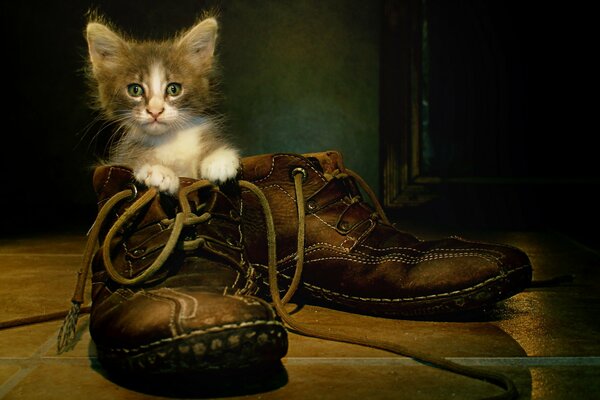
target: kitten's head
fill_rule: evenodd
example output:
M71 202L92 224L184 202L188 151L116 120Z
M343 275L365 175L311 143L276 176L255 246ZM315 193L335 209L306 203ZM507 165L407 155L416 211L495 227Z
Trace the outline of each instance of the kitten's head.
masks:
M193 119L202 115L212 103L211 82L214 62L213 58L217 33L217 21L213 18L206 18L187 31L171 40L159 42L149 41L141 42L129 39L99 21L89 22L86 29L86 35L89 51L89 73L96 91L97 106L108 119L149 135L160 135L174 128L181 128Z

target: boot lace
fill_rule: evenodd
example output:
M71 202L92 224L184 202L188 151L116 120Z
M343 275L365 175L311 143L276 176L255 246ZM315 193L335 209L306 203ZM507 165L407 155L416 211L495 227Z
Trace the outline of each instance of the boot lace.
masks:
M274 223L269 204L264 194L256 185L242 180L238 181L240 187L250 190L258 199L263 210L267 230L269 287L274 307L288 329L305 336L359 345L384 350L395 354L409 357L426 364L455 373L491 383L503 389L504 393L486 399L513 399L519 396L514 383L504 375L458 364L441 357L413 350L392 342L372 339L366 336L341 334L330 330L297 322L286 310L285 305L293 296L301 280L304 252L305 220L304 198L302 185L306 172L297 167L293 172L299 222L298 237L297 267L290 287L282 298L279 291L276 255L276 236ZM134 202L117 220L106 235L102 255L107 272L112 279L124 285L136 285L145 282L160 269L178 243L185 249L193 249L202 245L206 238L179 241L183 227L203 222L211 218L209 213L197 215L192 212L187 196L192 191L215 185L207 181L199 181L180 190L179 201L182 209L173 220L164 221L173 225L171 234L164 248L151 266L138 276L131 278L123 277L114 267L110 256L111 250L109 244L119 230L137 213L157 195L157 190L151 188ZM10 322L0 328L36 323L60 318L66 314L65 320L59 332L58 341L59 353L67 348L74 339L78 316L83 312L89 312L89 307L82 307L86 281L103 223L119 203L134 199L137 193L135 187L117 193L101 208L89 234L83 257L82 267L78 274L77 283L70 311L50 314L43 317L37 316ZM357 174L347 170L327 175L327 179L341 179L354 178L370 197L377 211L376 213L384 222L389 223L373 192ZM358 197L353 201L362 201Z
M376 219L380 219L385 223L391 225L391 224L374 192L363 178L355 172L349 169L345 168L344 172L338 169L335 170L330 173L324 173L324 177L329 181L336 179L354 179L359 185L362 190L366 193L375 209L375 213L371 214L371 218ZM363 200L361 194L347 195L350 204L362 202Z
M298 323L285 309L285 303L291 298L298 287L301 279L304 256L305 214L303 185L307 172L302 168L295 168L292 172L296 196L298 219L297 259L296 268L290 287L282 299L279 293L277 278L276 253L274 240L274 225L271 213L265 214L269 239L269 279L270 293L275 307L282 320L294 331L302 335L333 341L349 343L384 350L399 355L410 357L423 363L461 375L488 382L504 389L504 393L486 398L487 399L514 399L518 396L518 392L512 380L505 375L462 365L431 354L410 349L396 343L373 339L365 336L343 334ZM373 191L368 185L358 174L346 169L344 173L338 170L330 174L325 174L326 179L347 179L351 177L355 179L370 198L376 210L377 217L389 225L389 222ZM361 201L358 195L350 197L351 203ZM263 208L267 208L269 204L263 204Z
M135 186L117 193L108 200L100 210L89 233L83 256L82 266L79 272L74 294L71 301L72 305L66 316L58 336L58 352L61 353L70 347L75 338L76 329L78 318L82 310L81 306L84 300L85 285L93 256L99 244L99 235L105 221L117 205L126 200L136 200L117 219L106 234L102 251L102 257L106 272L113 281L125 286L139 285L151 278L164 264L179 242L182 249L187 251L194 250L202 246L206 241L215 239L201 236L194 239L179 241L183 227L191 226L208 221L212 217L208 212L198 215L192 212L188 197L191 192L214 186L210 181L201 180L181 189L179 193L179 203L182 210L176 214L175 219L167 219L160 221L166 225L171 225L171 233L165 245L152 264L140 274L132 278L128 278L120 274L115 268L111 257L113 240L118 233L128 222L156 197L159 191L155 188L149 188L143 195L136 199L137 195L137 190Z

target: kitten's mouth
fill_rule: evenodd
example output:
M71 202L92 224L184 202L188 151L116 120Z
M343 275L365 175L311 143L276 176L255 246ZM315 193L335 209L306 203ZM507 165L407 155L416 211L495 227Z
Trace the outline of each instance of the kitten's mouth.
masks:
M142 125L145 130L150 133L161 133L165 131L168 127L168 125L166 122L155 120L152 121L143 123Z

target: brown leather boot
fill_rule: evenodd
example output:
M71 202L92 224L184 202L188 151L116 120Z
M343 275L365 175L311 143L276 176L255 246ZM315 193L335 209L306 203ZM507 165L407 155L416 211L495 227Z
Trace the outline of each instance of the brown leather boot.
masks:
M287 337L285 329L269 304L253 295L257 290L253 268L247 263L239 222L239 194L227 195L208 182L181 178L179 199L136 185L131 170L121 167L99 167L94 173L94 185L101 208L94 230L104 242L93 258L92 299L90 330L101 364L110 372L132 374L183 373L234 370L277 363L287 352ZM74 304L80 303L83 290L80 285L80 295L75 295ZM63 339L71 334L63 333Z
M296 272L302 267L300 290L310 300L360 313L394 317L435 315L478 308L503 300L527 288L531 282L532 268L527 255L519 249L505 245L481 243L452 238L430 241L422 241L407 233L401 232L389 223L371 191L360 177L345 168L339 152L331 151L306 155L288 154L273 154L249 157L242 160L241 178L252 182L262 190L270 204L277 234L278 279L283 290L289 287ZM250 192L242 191L242 225L250 262L265 271L267 263L263 218L257 201ZM371 196L377 211L362 200L358 184Z

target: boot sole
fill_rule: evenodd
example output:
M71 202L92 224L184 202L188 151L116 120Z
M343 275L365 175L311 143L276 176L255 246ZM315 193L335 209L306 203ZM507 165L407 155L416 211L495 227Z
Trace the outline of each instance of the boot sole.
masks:
M137 375L158 374L188 374L215 371L231 371L249 368L256 365L262 365L278 363L287 352L288 343L286 329L278 322L273 321L263 324L255 324L210 332L195 332L135 349L108 349L97 347L98 360L107 371L114 374L133 374Z
M306 302L332 308L337 308L345 311L369 315L395 318L432 316L452 314L460 312L481 309L511 297L529 287L531 283L532 269L530 265L526 265L507 272L503 275L492 279L479 285L450 293L402 299L369 299L356 297L334 292L305 283L299 291ZM287 288L291 280L280 275L281 289Z

